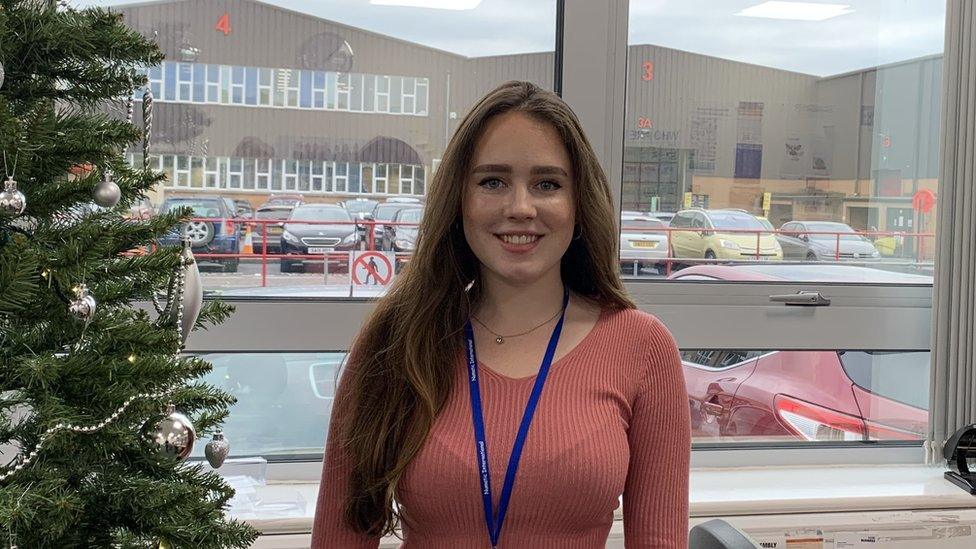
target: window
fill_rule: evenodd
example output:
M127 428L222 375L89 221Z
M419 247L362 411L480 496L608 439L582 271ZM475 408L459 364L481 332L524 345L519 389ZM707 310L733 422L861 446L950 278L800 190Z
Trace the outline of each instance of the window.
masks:
M425 195L426 177L426 166L415 166L414 171L415 180L414 185L414 194L421 195Z
M220 78L220 67L217 65L206 65L206 102L211 103L216 103L220 102L220 91L221 87Z
M204 165L203 158L199 157L190 157L190 186L196 188L202 188L204 185L204 178L203 169Z
M322 192L325 188L324 184L325 176L325 162L313 161L311 163L311 172L310 174L311 184L310 188L312 192Z
M174 174L175 176L175 186L180 187L190 187L190 157L183 155L176 155L176 166Z
M206 65L198 64L192 64L192 102L197 103L206 103Z
M259 190L269 190L271 187L271 177L272 171L271 169L272 159L255 159L255 176L256 188Z
M148 68L148 79L150 88L155 99L162 99L163 95L162 91L164 87L164 73L162 64Z
M400 165L400 194L413 194L413 175L414 167L407 165Z
M177 63L177 93L175 99L179 101L187 102L192 101L192 88L193 76L192 65L188 63Z
M390 101L389 112L397 114L403 112L402 107L402 90L403 86L401 77L397 76L391 76L389 79Z
M363 84L364 74L350 74L350 110L358 112L363 111L363 104L364 88Z
M337 76L337 99L336 108L339 110L349 110L350 100L350 92L349 75L346 73L339 73Z
M361 185L361 163L349 163L348 178L348 192L353 193L358 193L362 192Z
M300 71L300 91L299 106L302 108L312 108L312 71Z
M231 85L231 103L236 104L244 104L245 72L244 67L234 66L231 72L232 76Z
M426 116L428 113L428 78L418 78L416 81L416 114Z
M164 62L163 66L164 70L163 93L159 99L172 101L177 99L177 63Z
M390 77L386 76L376 76L376 93L375 110L378 112L390 112Z
M326 72L326 88L327 92L326 103L326 108L330 110L335 110L337 102L336 96L337 92L337 84L336 80L337 76L335 72Z
M228 188L233 189L238 189L242 188L243 178L243 159L239 158L229 158L227 176Z
M284 190L291 191L296 191L298 188L298 161L292 160L283 160L281 161Z
M273 82L273 69L261 68L258 73L258 104L264 106L272 106Z
M334 190L337 192L347 192L347 187L349 166L348 163L342 162L337 162L334 164L335 168L335 186Z
M326 85L326 73L321 71L313 71L312 86L312 106L316 109L325 109Z
M254 67L245 67L245 104L253 106L258 104L258 69Z
M381 194L388 194L387 179L387 172L388 166L385 164L374 164L374 192Z
M242 160L243 164L243 190L255 190L256 182L255 163L257 162L253 159L246 158Z
M402 90L403 114L415 114L416 110L416 78L404 77L402 81Z
M374 75L364 75L364 103L363 110L366 112L373 112L376 108L376 81L377 77Z
M204 159L203 175L204 176L204 187L213 189L220 188L222 181L221 173L222 165L226 160L216 157L208 157Z

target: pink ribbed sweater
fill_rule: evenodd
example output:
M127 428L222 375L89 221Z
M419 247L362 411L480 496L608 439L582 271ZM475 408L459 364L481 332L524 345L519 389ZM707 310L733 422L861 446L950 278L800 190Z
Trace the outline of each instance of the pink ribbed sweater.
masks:
M635 310L603 311L593 329L580 343L552 365L528 434L498 548L603 548L622 493L625 542L627 548L687 548L688 478L690 451L689 411L679 353L670 332L654 316ZM453 391L421 450L408 467L396 492L401 511L415 526L404 528L402 549L490 548L480 492L464 353L459 354ZM482 366L481 387L489 454L493 500L496 511L513 442L536 376L512 379ZM327 444L313 530L313 549L377 548L380 539L358 534L341 522L351 463L335 433L340 417L333 417ZM340 382L338 400L346 383Z

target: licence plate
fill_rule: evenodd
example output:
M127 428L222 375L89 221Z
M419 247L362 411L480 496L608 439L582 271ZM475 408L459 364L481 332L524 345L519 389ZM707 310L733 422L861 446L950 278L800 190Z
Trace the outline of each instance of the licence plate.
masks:
M308 247L308 254L325 254L333 252L335 248L323 247Z
M282 234L283 230L281 227L269 227L267 231L268 235L278 235Z
M657 248L658 242L654 241L630 241L631 246L635 248L643 248L652 249Z

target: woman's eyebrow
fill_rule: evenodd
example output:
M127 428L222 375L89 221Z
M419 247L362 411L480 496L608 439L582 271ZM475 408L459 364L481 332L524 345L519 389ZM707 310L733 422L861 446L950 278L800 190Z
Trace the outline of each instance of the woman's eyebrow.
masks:
M494 164L485 164L474 167L471 173L511 173L512 169L510 165ZM538 166L531 169L530 173L534 175L543 174L547 174L562 175L568 177L568 173L563 168L556 166Z

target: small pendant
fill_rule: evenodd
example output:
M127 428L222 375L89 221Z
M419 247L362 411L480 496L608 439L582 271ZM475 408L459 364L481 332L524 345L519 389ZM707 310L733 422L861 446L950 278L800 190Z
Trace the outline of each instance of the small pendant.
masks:
M500 344L504 343L504 339L500 336L497 336L495 339L496 344Z

